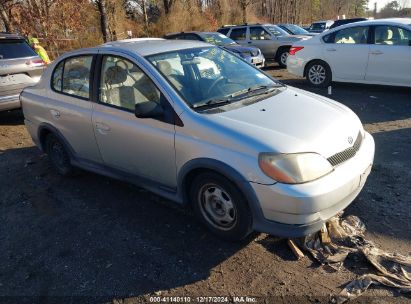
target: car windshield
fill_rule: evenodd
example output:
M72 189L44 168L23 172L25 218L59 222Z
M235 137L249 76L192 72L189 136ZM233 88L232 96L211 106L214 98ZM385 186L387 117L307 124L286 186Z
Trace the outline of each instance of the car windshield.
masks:
M218 33L201 33L200 35L204 40L205 41L212 44L221 46L228 45L232 45L237 43L233 40L222 34Z
M283 24L282 27L283 27L287 30L291 32L292 34L297 35L303 35L309 33L306 30L296 25L292 24Z
M283 29L278 26L274 25L269 25L271 26L266 26L266 30L267 28L270 32L276 36L285 36L289 35L289 33Z
M313 23L310 28L312 30L324 30L325 28L325 23Z
M37 56L37 55L33 49L22 39L8 39L6 40L0 40L0 59L9 59L20 58Z
M148 56L146 57L177 91L191 107L195 108L206 107L214 107L266 94L283 85L276 82L257 69L247 63L238 57L218 47L204 47L200 48L186 49Z

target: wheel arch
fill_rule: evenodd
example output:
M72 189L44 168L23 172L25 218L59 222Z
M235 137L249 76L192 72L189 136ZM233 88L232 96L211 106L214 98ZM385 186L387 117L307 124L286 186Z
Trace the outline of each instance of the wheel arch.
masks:
M66 148L70 155L70 157L73 157L75 153L74 154L74 150L72 147L58 129L48 123L41 123L38 129L38 137L40 145L42 152L46 152L46 139L49 134L52 134L56 136Z
M189 198L189 191L193 180L196 175L205 172L214 172L221 175L226 178L234 184L245 198L252 214L253 221L254 223L254 219L260 218L263 214L256 194L249 181L239 172L231 166L218 160L207 158L197 158L189 161L182 167L178 175L178 189L180 189L180 194L185 205L190 205Z
M275 60L279 60L279 56L281 53L281 51L285 49L285 50L289 50L291 47L291 45L283 45L279 47L278 46L275 56Z
M304 69L303 73L303 77L306 77L307 73L307 68L308 70L309 65L315 62L320 62L325 64L326 65L327 65L331 72L331 81L333 77L333 72L330 65L325 61L321 59L313 59L309 61L308 61L305 66Z

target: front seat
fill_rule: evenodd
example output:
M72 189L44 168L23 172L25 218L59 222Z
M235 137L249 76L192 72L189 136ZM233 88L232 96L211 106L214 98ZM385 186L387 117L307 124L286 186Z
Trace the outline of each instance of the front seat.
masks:
M129 85L134 82L129 80L128 72L123 68L119 66L112 66L107 69L105 73L103 81L104 87L102 97L103 101L109 104L128 109L134 110L136 103L144 102L148 100L142 93L132 85Z

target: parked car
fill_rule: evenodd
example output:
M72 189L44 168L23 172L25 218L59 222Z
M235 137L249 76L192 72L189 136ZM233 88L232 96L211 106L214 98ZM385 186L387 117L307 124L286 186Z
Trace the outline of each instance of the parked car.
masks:
M334 21L332 20L324 20L326 21L321 21L313 22L309 28L308 31L311 33L321 33L329 29L333 25Z
M397 19L383 19L358 22L341 26L319 35L309 40L296 43L291 49L287 67L290 73L306 78L313 86L327 86L333 81L402 86L411 86L411 18L399 18Z
M19 94L24 87L36 84L39 80L43 71L45 64L35 52L28 44L23 37L8 33L0 33L0 111L10 110L20 108Z
M276 25L270 24L243 24L245 25L233 26L225 26L217 31L229 37L241 45L250 45L258 47L262 52L266 60L274 60L282 67L286 67L286 61L288 54L288 52L292 44L297 41L310 38L309 36L301 35L291 35L287 32Z
M216 45L220 46L236 54L248 62L260 68L263 68L265 64L265 60L264 56L260 50L256 47L250 46L242 46L238 44L233 40L222 34L217 32L183 32L179 33L168 34L163 38L167 39L190 40L194 40L207 42Z
M297 25L293 24L278 24L276 25L287 32L291 35L298 35L313 36L317 34L315 33L311 33L309 32L305 29Z
M351 18L347 19L343 19L335 20L333 24L331 25L329 29L332 29L339 26L351 23L353 23L361 21L366 21L369 19L365 18Z
M48 154L51 164L61 175L69 175L77 167L137 184L180 204L191 205L202 223L211 231L222 238L236 240L244 238L253 230L289 237L303 236L319 230L328 219L348 206L362 189L370 170L374 154L374 142L372 136L366 132L357 116L348 108L327 98L283 85L260 70L220 47L198 41L145 40L129 42L115 42L98 47L65 53L50 65L37 85L24 90L21 95L26 127L37 146Z

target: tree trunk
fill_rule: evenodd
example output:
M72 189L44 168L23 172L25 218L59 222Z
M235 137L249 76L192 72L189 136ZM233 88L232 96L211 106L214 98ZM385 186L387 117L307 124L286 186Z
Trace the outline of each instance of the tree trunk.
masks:
M109 32L108 28L108 24L106 6L106 0L98 0L97 2L96 0L98 10L100 15L100 22L101 30L103 37L103 41L106 42L108 41Z
M173 1L174 0L163 0L164 10L165 10L165 14L169 14Z
M149 26L148 17L147 13L146 0L142 0L141 6L143 11L144 21L145 27L145 31L147 38L149 35Z
M0 18L3 22L4 23L6 32L14 32L14 28L9 16L9 15L5 8L1 5L0 6Z

